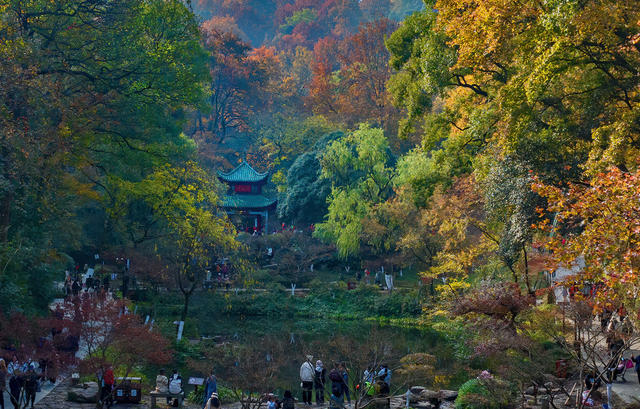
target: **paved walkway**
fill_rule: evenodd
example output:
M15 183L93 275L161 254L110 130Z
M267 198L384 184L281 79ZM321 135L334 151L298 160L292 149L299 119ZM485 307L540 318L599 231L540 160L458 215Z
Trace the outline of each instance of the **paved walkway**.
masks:
M636 405L640 408L640 384L638 381L638 377L634 369L632 368L627 370L625 374L626 382L614 382L613 384L612 391L622 400L624 405ZM625 357L636 356L640 355L640 345L634 345L634 348L624 354Z
M35 403L38 403L45 397L60 383L60 379L55 384L50 383L52 382L46 381L41 387L41 391L36 393ZM12 407L10 398L9 393L5 390L4 395L5 408L8 409Z
M97 405L94 403L76 403L67 401L67 392L71 382L70 378L69 378L61 382L54 388L35 405L34 409L94 409ZM148 396L146 394L140 404L116 404L112 406L112 409L143 409L149 407ZM201 406L189 404L185 400L183 408L188 409L201 409ZM158 402L160 408L163 408L162 402ZM10 406L6 406L7 409L12 407Z

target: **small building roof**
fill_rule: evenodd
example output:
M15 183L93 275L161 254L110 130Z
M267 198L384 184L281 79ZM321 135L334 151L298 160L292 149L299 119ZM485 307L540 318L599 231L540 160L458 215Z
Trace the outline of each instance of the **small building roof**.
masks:
M253 169L247 162L243 160L242 163L235 168L228 172L224 172L218 171L217 173L219 178L223 181L229 183L239 183L241 182L252 183L265 181L268 176L268 172L260 173Z
M240 194L236 195L225 195L222 199L221 207L225 208L244 209L262 209L270 207L276 204L277 200L266 197L260 194L256 195L252 194Z

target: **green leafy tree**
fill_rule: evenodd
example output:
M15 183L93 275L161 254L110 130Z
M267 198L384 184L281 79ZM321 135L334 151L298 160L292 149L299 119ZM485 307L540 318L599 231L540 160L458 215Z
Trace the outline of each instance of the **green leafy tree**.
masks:
M106 244L111 239L102 199L109 196L108 179L140 180L148 169L170 160L182 160L193 147L180 133L184 107L202 102L202 83L207 77L195 16L180 1L55 1L51 2L10 0L0 4L0 80L3 84L0 91L0 252L4 269L2 275L10 284L12 297L24 300L14 308L28 308L30 304L47 304L54 271L66 266L68 261L63 252ZM27 280L16 278L29 270L35 275Z
M278 215L285 220L295 223L307 222L312 223L321 221L327 212L327 198L331 191L331 181L322 177L322 168L319 158L329 143L345 136L342 132L336 131L325 135L314 145L313 149L298 156L288 170L287 179L288 183L278 205Z
M331 194L328 199L328 213L324 222L317 225L317 235L335 243L341 256L346 257L357 254L360 249L363 231L363 220L371 210L390 197L393 192L392 183L395 172L393 165L394 159L382 130L362 124L358 130L329 144L320 158L322 169L322 177L331 181L332 185Z
M218 215L218 187L206 171L193 162L188 162L181 166L163 166L138 183L128 183L119 190L120 205L114 209L127 216L130 210L144 208L145 217L127 221L127 230L133 237L153 238L149 232L154 230L161 233L155 238L158 254L165 264L169 274L174 279L177 289L183 294L184 302L181 317L182 322L186 319L191 297L204 278L205 269L212 266L216 259L227 255L239 247L235 237L235 230L226 217Z

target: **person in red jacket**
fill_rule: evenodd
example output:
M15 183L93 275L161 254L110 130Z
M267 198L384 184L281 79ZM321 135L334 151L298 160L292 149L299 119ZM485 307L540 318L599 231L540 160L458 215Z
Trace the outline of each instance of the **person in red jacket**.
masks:
M109 366L104 373L103 380L102 396L102 400L109 408L113 403L113 396L112 394L114 386L115 381L114 374L112 366Z

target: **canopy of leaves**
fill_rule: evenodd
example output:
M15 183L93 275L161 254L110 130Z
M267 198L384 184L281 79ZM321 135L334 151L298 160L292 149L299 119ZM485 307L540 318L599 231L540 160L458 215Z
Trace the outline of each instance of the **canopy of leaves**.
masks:
M0 254L2 269L2 304L14 308L45 307L51 291L52 272L68 266L69 261L61 252L103 246L113 238L109 223L105 223L105 202L110 202L107 180L138 181L149 169L171 161L181 161L193 151L193 145L181 135L185 106L200 106L203 95L202 84L206 79L205 54L200 46L198 29L194 15L179 1L29 1L9 0L0 5L0 117Z
M548 200L548 210L556 216L553 224L544 219L537 225L550 233L543 245L550 251L549 260L550 267L554 269L560 266L572 266L577 263L578 258L584 258L584 267L568 280L579 285L592 284L597 286L597 295L595 301L596 310L618 308L623 305L627 311L636 311L638 307L637 289L639 284L640 240L640 175L638 171L627 173L617 168L612 168L607 171L596 174L589 185L571 184L564 189L538 182L534 185L534 189ZM635 321L638 317L634 314L629 314L631 320Z
M322 177L331 181L331 194L328 199L328 213L324 222L317 225L317 235L335 243L341 255L345 257L356 254L360 247L363 230L362 221L372 208L386 200L392 194L392 181L395 173L393 167L394 159L382 129L373 128L362 124L358 130L329 144L320 158L322 169Z

